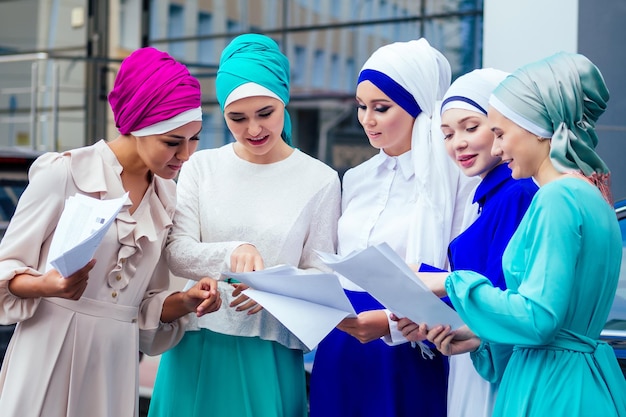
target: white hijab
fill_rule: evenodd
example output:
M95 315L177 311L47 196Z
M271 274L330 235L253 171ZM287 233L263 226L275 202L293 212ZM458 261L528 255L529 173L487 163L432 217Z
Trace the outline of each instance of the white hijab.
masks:
M422 111L417 117L413 126L411 150L415 171L415 183L416 203L410 226L406 259L407 263L418 264L425 263L443 269L447 269L447 250L449 242L460 232L464 208L475 181L468 185L468 180L451 160L446 152L440 127L440 106L442 97L450 85L451 71L448 61L440 52L432 47L424 38L407 42L398 42L386 45L375 51L362 67L361 71L368 69L379 71L390 77L414 97Z

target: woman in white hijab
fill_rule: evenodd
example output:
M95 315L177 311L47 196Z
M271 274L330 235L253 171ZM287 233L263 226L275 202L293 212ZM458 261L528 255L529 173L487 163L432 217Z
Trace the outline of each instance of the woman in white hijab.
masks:
M346 172L343 182L342 213L338 228L338 251L341 256L385 241L410 264L426 264L445 269L447 246L460 229L464 206L473 186L447 156L438 118L440 101L451 80L449 61L424 39L407 42L398 42L381 47L367 60L360 72L356 94L359 120L372 146L381 150L376 156ZM414 415L416 402L420 403L424 415L434 417L446 415L447 360L421 343L417 350L390 323L389 312L371 296L355 285L342 277L344 288L358 314L358 318L346 319L318 346L312 374L310 400L311 416L394 416L398 417Z

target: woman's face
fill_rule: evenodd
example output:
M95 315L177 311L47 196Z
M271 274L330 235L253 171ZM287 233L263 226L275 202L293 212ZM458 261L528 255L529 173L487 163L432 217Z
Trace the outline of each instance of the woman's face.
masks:
M535 135L516 124L492 107L488 109L488 122L491 129L495 136L492 149L492 155L500 157L503 161L507 163L512 172L512 177L517 179L533 177L537 178L542 167L549 163L550 140L541 140Z
M397 156L410 150L413 124L415 119L401 107L392 100L370 81L364 81L358 84L356 92L356 99L358 107L358 118L372 146L378 149L383 149L389 156Z
M173 130L163 134L138 137L136 138L138 156L152 173L166 179L172 179L176 177L182 166L196 150L199 142L199 134L203 124L199 121L193 121Z
M501 162L501 157L491 155L492 146L494 141L494 133L490 130L487 120L487 116L481 113L463 109L452 108L445 111L441 118L441 128L443 132L446 149L449 155L457 164L466 176L472 177L477 176L484 178L488 172Z
M224 115L228 128L236 140L235 149L238 156L247 161L261 164L277 162L285 158L287 152L291 149L284 141L281 136L284 125L284 104L276 98L264 96L253 96L236 100L224 108Z

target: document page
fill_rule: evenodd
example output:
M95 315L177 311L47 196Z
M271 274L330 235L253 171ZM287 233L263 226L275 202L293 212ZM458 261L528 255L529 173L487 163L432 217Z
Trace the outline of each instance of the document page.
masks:
M290 266L282 265L255 272L245 273L224 272L222 275L239 281L249 286L243 293L261 305L287 328L311 350L346 317L356 317L355 311L340 285L338 277L331 273L309 273Z
M453 330L464 324L458 314L428 289L425 284L418 279L415 274L399 255L394 252L388 244L383 243L350 254L344 257L333 254L317 252L324 263L366 291L399 317L406 317L417 323L425 323L430 326L441 324L450 324Z
M65 207L55 231L48 256L47 270L56 269L66 278L87 264L92 258L103 237L121 209L128 199L128 192L118 199L101 200L78 194L69 197L66 201Z

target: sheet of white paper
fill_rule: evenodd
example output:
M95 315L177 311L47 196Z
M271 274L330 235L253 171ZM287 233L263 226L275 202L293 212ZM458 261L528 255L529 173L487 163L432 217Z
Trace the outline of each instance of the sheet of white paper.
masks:
M406 317L417 323L426 323L430 326L441 324L449 324L454 330L464 324L458 314L429 290L415 275L409 267L387 244L383 243L351 254L343 258L333 254L323 253L318 253L324 263L369 293L388 309L400 317Z
M69 276L88 263L92 258L97 248L108 229L127 200L128 192L118 199L100 200L79 194L69 197L56 228L48 255L47 270L56 269L65 277Z
M279 266L260 271L245 273L224 273L223 275L237 280L249 286L244 292L248 296L256 301L285 326L311 350L344 318L356 316L354 309L345 294L336 275L320 273L306 273L291 266Z

